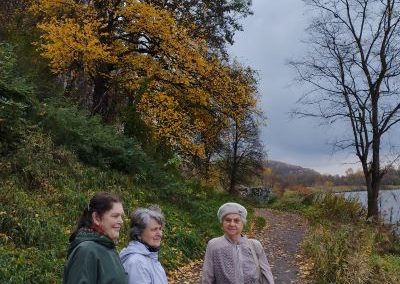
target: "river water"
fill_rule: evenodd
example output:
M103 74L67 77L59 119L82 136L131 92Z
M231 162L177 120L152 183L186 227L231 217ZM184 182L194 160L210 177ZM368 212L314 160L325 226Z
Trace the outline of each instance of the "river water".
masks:
M386 223L396 225L400 225L400 189L396 189L392 190L381 190L379 194L378 201L379 210L381 215ZM358 199L363 206L367 207L367 191L353 191L351 192L346 192L342 193L345 198L354 198Z

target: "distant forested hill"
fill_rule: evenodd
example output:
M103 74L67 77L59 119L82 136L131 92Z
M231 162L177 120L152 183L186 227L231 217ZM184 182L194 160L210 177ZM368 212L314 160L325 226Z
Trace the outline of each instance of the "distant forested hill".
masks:
M264 180L265 183L273 185L273 184L285 187L297 185L308 186L328 185L331 186L360 186L364 185L364 180L362 172L348 168L345 175L330 175L322 174L312 169L304 168L300 166L288 164L279 161L270 160L266 162L266 174ZM382 185L400 185L400 168L389 167L383 179Z
M288 164L280 161L269 160L266 164L266 168L267 167L265 180L267 184L269 184L281 187L285 187L297 185L308 186L312 186L319 182L322 176L321 174L314 170L295 165Z
M282 176L299 175L303 175L318 176L322 175L320 173L312 169L306 168L300 166L289 164L283 162L271 160L267 161L267 166L273 169L275 173L276 173Z

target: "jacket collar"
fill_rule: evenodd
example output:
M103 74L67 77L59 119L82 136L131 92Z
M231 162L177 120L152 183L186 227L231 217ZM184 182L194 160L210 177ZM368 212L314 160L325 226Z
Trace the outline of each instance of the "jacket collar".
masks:
M108 248L113 249L115 248L115 244L110 238L105 235L86 227L83 227L71 235L70 240L70 246L68 252L68 256L73 250L73 249L81 243L85 241L93 241L102 245Z
M239 245L243 243L246 237L242 235L241 235L237 241L232 240L225 234L224 233L224 238L230 243L232 244Z

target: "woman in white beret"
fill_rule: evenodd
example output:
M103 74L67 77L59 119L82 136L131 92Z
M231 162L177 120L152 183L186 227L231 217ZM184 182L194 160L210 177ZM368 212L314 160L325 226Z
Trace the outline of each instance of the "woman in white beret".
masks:
M241 204L229 202L222 205L219 209L217 215L220 223L224 232L223 236L212 239L208 243L204 260L202 275L202 284L250 284L263 283L274 284L274 280L271 271L265 252L260 242L254 239L249 239L242 235L243 228L246 223L247 211Z

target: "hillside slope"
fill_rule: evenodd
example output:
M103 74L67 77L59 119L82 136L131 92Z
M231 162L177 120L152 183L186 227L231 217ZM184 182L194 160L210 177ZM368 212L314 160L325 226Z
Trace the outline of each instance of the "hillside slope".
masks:
M117 134L113 128L103 125L99 119L89 115L71 103L60 98L33 103L35 96L0 82L0 175L0 283L57 283L61 282L69 237L81 212L96 191L111 191L121 196L124 204L126 216L125 225L119 245L119 249L127 244L128 220L129 213L135 208L152 204L159 204L166 216L165 238L161 252L161 261L167 270L173 269L192 259L202 257L206 243L210 238L220 233L220 228L215 215L219 206L224 202L234 199L230 196L182 179L174 165L160 163L145 154L133 139Z

